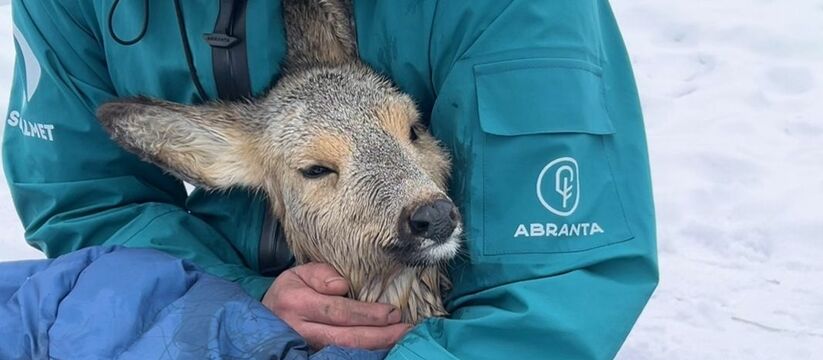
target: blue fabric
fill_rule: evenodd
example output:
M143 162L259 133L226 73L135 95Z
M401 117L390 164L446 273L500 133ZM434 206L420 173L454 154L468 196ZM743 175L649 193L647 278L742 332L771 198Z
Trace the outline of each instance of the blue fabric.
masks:
M235 284L200 272L189 263L154 250L113 247L92 247L62 256L57 259L0 263L0 359L219 359L382 359L386 351L370 351L329 347L311 355L305 341L293 330Z

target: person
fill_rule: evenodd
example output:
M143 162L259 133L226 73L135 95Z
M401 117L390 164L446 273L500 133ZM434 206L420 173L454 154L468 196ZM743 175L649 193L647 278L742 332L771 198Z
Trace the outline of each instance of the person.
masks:
M361 303L345 298L347 283L322 263L294 266L265 198L242 188L218 193L195 190L189 195L180 181L116 146L99 126L94 115L98 105L118 97L143 95L184 103L239 100L261 95L276 82L285 48L279 2L259 0L179 1L66 0L12 2L17 59L3 145L5 171L28 242L51 258L97 244L156 249L193 262L207 272L238 283L316 346L331 344L368 348L393 347L388 359L493 358L611 358L617 352L658 282L653 205L643 121L629 60L608 0L517 1L356 0L351 4L360 58L414 97L429 127L454 157L450 194L462 210L467 236L465 255L449 266L453 286L446 301L450 317L430 319L409 331L389 305Z

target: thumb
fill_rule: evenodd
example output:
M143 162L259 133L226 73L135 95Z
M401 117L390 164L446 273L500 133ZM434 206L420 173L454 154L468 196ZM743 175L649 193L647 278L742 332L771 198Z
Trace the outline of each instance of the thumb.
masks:
M328 264L320 263L309 263L297 266L290 270L316 292L327 295L331 295L342 296L347 294L349 290L349 284L341 275Z

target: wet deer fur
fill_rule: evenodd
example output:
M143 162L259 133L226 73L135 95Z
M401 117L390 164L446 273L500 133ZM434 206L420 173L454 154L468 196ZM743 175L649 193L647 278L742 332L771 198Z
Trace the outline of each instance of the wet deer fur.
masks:
M434 246L424 238L405 242L399 235L401 219L410 206L436 199L448 199L445 190L451 161L438 143L419 123L419 114L412 99L360 61L356 54L355 34L350 23L350 9L344 0L283 0L283 9L287 40L287 52L281 77L267 94L256 100L186 105L142 97L119 99L102 105L96 113L101 123L119 145L186 181L208 189L219 190L240 186L266 192L276 217L281 221L290 247L298 263L321 262L330 264L351 283L350 297L363 301L390 303L400 308L404 322L415 323L427 317L445 315L441 292L449 286L441 267L459 251L460 224L445 244ZM329 169L320 177L307 177L306 171Z

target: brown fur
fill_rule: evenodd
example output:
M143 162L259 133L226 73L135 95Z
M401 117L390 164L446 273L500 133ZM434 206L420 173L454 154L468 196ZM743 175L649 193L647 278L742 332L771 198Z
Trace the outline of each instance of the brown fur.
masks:
M445 315L441 291L449 285L440 267L457 252L461 230L459 226L444 244L430 247L431 239L403 239L400 235L410 210L437 199L447 199L445 189L449 171L449 159L436 140L419 124L419 115L412 100L358 60L348 8L342 0L283 0L288 47L284 75L265 97L250 102L185 105L143 98L125 99L105 104L97 111L101 122L119 144L185 180L212 190L243 186L263 191L269 196L274 212L282 224L297 262L327 262L351 282L351 298L389 303L399 306L404 321L415 323L426 317ZM319 178L306 178L304 172L317 165L334 171ZM410 138L413 127L418 139Z
M318 163L336 169L340 169L344 166L351 155L351 145L348 139L341 137L332 136L327 134L318 134L314 139L310 140L305 155L300 159L307 165L314 163Z

